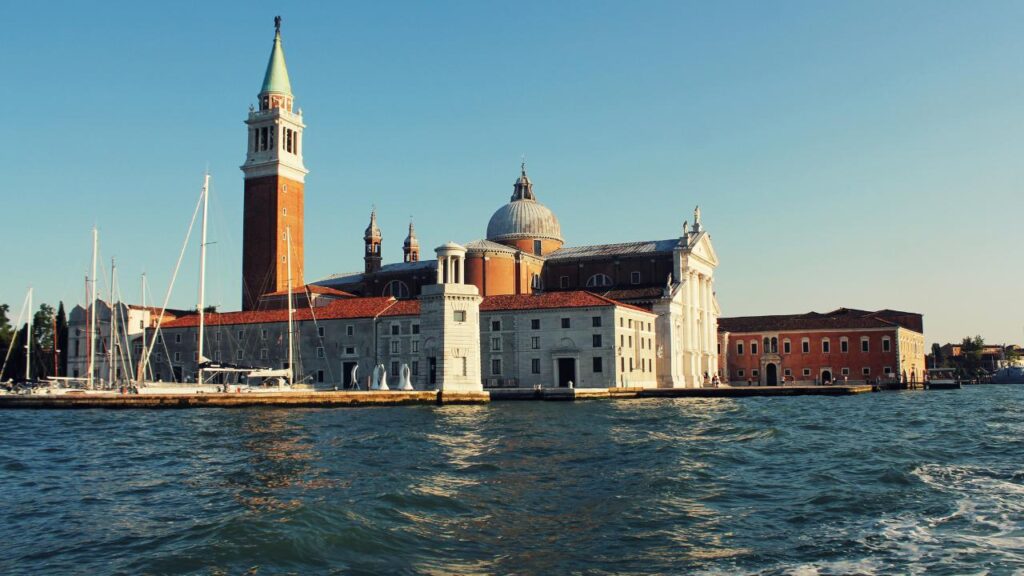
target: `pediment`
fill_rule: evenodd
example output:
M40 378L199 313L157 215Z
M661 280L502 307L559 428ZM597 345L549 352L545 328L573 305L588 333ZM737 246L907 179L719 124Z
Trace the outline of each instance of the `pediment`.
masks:
M700 234L691 245L689 255L705 262L713 267L717 267L719 262L711 241L710 236L707 232L701 232Z

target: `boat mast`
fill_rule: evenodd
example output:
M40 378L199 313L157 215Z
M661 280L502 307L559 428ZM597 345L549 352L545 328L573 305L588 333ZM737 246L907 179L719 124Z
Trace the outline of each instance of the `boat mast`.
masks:
M115 363L116 365L117 325L117 321L115 309L115 295L114 288L116 265L115 259L111 257L111 269L109 293L110 313L110 328L108 358L109 356L108 377L109 385L113 387L116 373Z
M206 257L207 233L208 193L209 173L205 173L202 191L202 217L200 251L200 273L198 309L199 316L197 365L198 369L198 383L203 385L203 371L201 367L203 362L205 317L205 279Z
M288 317L288 367L289 365L288 380L289 386L293 385L294 381L293 333L293 314L294 312L292 298L292 281L291 258L291 244L290 227L286 227L287 270L288 298L287 297Z
M95 309L96 299L96 275L98 243L98 229L94 226L93 231L92 274L90 277L92 286L88 296L90 309L89 324L88 353L89 357L87 365L87 388L92 389L94 385L95 335L96 337L96 313Z
M31 381L30 369L31 365L31 353L32 331L33 316L32 309L32 299L33 289L30 287L28 291L27 300L28 300L27 311L26 348L26 359L25 376L26 382Z
M147 355L146 332L147 326L144 325L141 336L142 352L139 362L138 382L137 386L141 389L144 382ZM141 287L142 295L141 299L142 305L142 318L148 318L148 311L146 307L146 275L144 272L141 277Z

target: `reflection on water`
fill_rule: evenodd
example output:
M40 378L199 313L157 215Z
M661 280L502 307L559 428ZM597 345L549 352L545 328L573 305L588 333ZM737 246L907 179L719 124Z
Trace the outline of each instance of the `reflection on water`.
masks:
M257 573L423 573L427 574L584 573L826 574L865 573L1011 573L1024 569L1024 387L972 387L959 394L897 393L845 398L674 399L363 409L9 412L1 417L0 504L0 574L79 573L226 574Z

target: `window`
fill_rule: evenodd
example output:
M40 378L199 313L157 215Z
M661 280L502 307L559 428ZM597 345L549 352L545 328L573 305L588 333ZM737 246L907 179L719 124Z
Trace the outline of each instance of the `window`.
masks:
M569 329L571 325L570 318L562 318L561 321L561 327L564 329Z
M539 337L535 336L531 338L531 349L535 349L535 350L540 348L540 341Z
M742 378L744 375L744 370L741 369L737 371L737 375Z
M869 367L863 367L862 370L862 375L866 376L870 375L870 371L871 372Z
M737 355L743 355L744 353L744 343L742 342L737 342Z
M631 280L631 284L636 285L641 283L641 275L639 271L632 271L630 277Z
M502 367L500 358L495 358L491 360L491 375L501 375L501 371Z
M758 353L758 345L757 341L750 341L750 351L751 355L757 355Z
M531 361L531 374L540 374L540 358L532 358Z
M260 348L260 359L267 359L268 357L268 351L266 348L262 348L261 350Z
M883 372L885 375L889 375L893 372L892 371L891 367L887 366L886 366L884 367L883 368Z
M390 296L399 299L407 299L411 297L411 292L407 284L400 280L392 280L385 285L382 294L384 296Z
M803 338L801 342L802 349L802 353L806 354L809 353L810 349L809 339L807 338Z
M759 370L755 369L754 368L751 372L752 377L756 377L755 378L759 376Z
M491 323L491 330L492 332L501 331L501 320L492 320Z
M603 358L599 356L595 356L597 357L593 357L593 372L598 373L603 372Z
M174 361L176 362L180 362L181 357L181 353L179 352L175 352L174 355Z
M412 334L416 335L420 334L420 325L418 324L412 324L411 331L412 329Z
M244 330L241 330L241 329L237 331L237 336L238 340L243 340L244 338Z
M491 348L490 346L491 351L501 351L502 347L502 341L500 337L492 337L491 340Z
M869 352L869 338L867 337L862 337L861 340L861 351L865 353Z
M891 342L889 338L890 337L883 337L882 342L882 348L883 352L890 352L891 348Z
M786 355L791 353L791 343L789 339L785 339L783 342L783 351Z
M397 324L392 324L390 327L390 331L391 335L399 335L400 333L400 326Z
M627 327L630 329L634 328L633 327L633 321L632 319L628 319L627 322Z
M399 349L400 343L398 340L391 340L390 344L390 348L391 354L397 354L399 353Z
M323 347L317 347L316 352L318 358L324 358L325 356L325 352Z
M222 336L221 332L219 331L218 330L215 334L215 341L217 342L221 342Z
M595 348L600 348L602 345L602 336L599 334L594 334L592 337L592 346Z
M569 277L567 276L560 276L559 282L560 288L565 289L569 288Z
M586 283L586 287L590 288L609 287L613 285L612 281L610 277L604 274L598 273L600 274L595 274L588 279Z
M829 353L830 351L830 341L828 338L824 338L821 343L822 347L822 353Z
M466 322L466 310L454 310L454 322Z
M634 360L633 358L629 358L629 370L632 371L634 370Z
M841 375L845 376L849 376L850 372L850 371L848 367L845 367L841 368Z
M354 326L352 325L347 325L346 328L346 335L349 336L353 336L354 332Z
M540 240L534 240L533 243L533 248L534 254L539 255L543 254L542 253L542 241Z
M774 353L778 353L778 338L776 337L772 337L771 340L771 352Z
M840 342L840 349L841 353L848 353L849 346L848 343L848 338L844 337L841 337Z
M803 368L802 375L805 377L809 377L811 374L811 370L807 368L805 368L804 370Z
M355 347L346 347L345 350L345 354L348 355L354 355L355 353Z
M531 319L531 329L534 330L539 330L540 328L540 320L538 319Z
M238 360L242 360L244 355L243 350L239 349L236 353L236 359Z
M175 337L175 341L176 343L180 343L181 341L181 334L176 334Z
M268 331L266 329L262 329L261 332L261 337L260 335L261 340L266 340L268 335Z
M419 341L417 340L412 340L411 343L411 352L416 353L419 351L419 345L418 347Z
M602 323L602 320L600 316L595 316L593 317L592 318L592 327L601 327Z
M788 377L792 376L792 372L791 369L785 369L784 371L784 375Z

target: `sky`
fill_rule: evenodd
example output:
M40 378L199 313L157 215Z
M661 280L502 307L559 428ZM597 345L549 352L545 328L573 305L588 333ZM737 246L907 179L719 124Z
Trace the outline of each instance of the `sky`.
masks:
M7 99L0 135L4 229L0 297L16 317L29 285L37 303L84 303L94 224L100 234L100 292L109 290L111 258L117 259L117 285L126 300L141 301L140 276L147 273L150 304L163 302L206 170L212 175L207 302L229 311L240 307L242 183L247 113L260 88L273 40L273 16L281 14L283 44L295 99L304 114L306 280L362 269L362 237L372 205L377 206L385 262L398 261L410 217L425 251L447 241L465 242L484 237L490 215L508 200L524 154L537 198L557 214L568 246L677 237L698 203L721 263L714 279L723 316L824 312L839 307L907 310L924 314L927 342L945 342L980 333L989 343L1024 342L1024 201L1021 188L1024 172L1024 3L919 1L553 1L463 2L23 2L6 5L1 62ZM170 299L172 307L196 306L199 251L193 238Z

